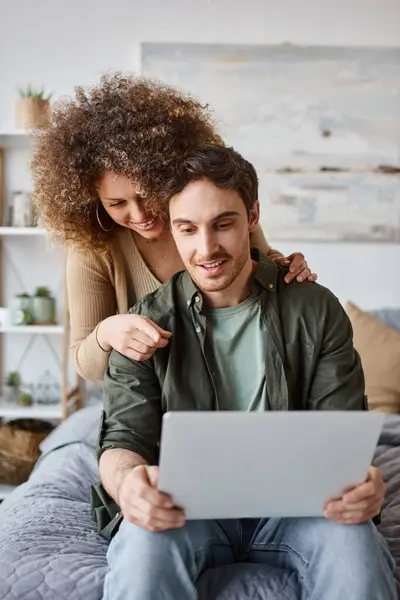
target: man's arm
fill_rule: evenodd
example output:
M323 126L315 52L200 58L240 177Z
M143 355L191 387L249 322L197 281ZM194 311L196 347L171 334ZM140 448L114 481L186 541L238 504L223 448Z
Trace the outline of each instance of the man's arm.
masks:
M120 507L125 519L151 531L163 531L167 529L184 526L185 520L183 511L174 507L172 499L157 489L158 475L157 459L162 417L160 384L150 361L136 362L114 351L110 355L109 366L105 374L104 403L99 441L100 463L100 473L103 486Z
M161 390L156 376L150 362L137 362L113 350L110 355L109 364L104 377L104 406L102 415L99 439L99 467L102 484L111 497L119 504L119 491L125 475L137 465L156 464L157 446L160 431L161 411Z
M161 402L161 390L159 382L152 365L151 361L134 361L114 350L110 354L109 364L104 377L104 403L99 439L99 451L100 457L106 449L123 449L139 456L146 463L150 465L157 464L158 456L158 445L160 437L162 417Z
M126 475L133 469L138 466L147 464L141 456L128 450L115 448L104 451L100 458L99 464L100 476L104 488L117 504L121 505L120 494L121 486Z
M119 506L125 519L150 531L162 531L182 527L185 523L185 516L182 510L175 507L171 497L157 490L158 478L158 466L148 466L140 456L124 449L109 449L104 451L100 459L100 471L103 485L108 492Z
M309 398L309 408L321 410L367 410L367 405L365 393L365 382L360 358L353 344L353 331L349 320L344 310L336 298L330 293L328 300L328 308L324 325L324 332L322 346L316 367ZM379 516L384 500L386 487L379 470L371 465L366 481L344 494L341 499L331 501L325 508L325 517L333 521L343 524L358 524Z
M328 292L327 303L327 309L324 315L324 322L319 323L323 330L322 343L317 360L308 398L308 410L367 410L365 391L365 382L360 358L353 344L353 331L348 317L339 302L334 295Z

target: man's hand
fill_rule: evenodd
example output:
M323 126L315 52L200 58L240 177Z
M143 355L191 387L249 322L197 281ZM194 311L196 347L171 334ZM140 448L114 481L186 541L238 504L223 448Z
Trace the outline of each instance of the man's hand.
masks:
M123 479L118 492L118 503L125 518L129 521L149 531L164 531L169 529L182 527L185 523L185 516L183 511L175 507L171 497L157 490L159 468L155 466L140 465L129 470Z
M380 513L385 498L386 487L379 469L371 465L366 481L344 494L341 500L332 501L327 504L324 515L328 519L335 522L345 524L359 524L371 519Z

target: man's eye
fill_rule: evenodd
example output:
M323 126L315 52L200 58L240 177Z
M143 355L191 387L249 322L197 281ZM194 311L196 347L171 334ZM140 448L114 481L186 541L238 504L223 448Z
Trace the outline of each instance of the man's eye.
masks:
M193 228L186 227L188 228L181 229L180 232L184 234L189 234L193 232L194 231Z
M221 229L227 229L233 224L230 222L222 222L224 223L219 223L218 227Z

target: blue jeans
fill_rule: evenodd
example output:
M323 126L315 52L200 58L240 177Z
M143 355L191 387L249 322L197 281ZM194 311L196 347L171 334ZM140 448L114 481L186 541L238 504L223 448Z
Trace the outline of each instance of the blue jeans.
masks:
M394 562L384 540L371 522L355 526L335 524L323 518L271 519L256 520L188 521L183 528L160 533L151 533L126 521L122 522L120 529L111 543L108 552L109 571L106 577L103 600L196 600L196 582L204 570L238 562L262 563L298 572L302 587L301 600L398 600L394 576Z

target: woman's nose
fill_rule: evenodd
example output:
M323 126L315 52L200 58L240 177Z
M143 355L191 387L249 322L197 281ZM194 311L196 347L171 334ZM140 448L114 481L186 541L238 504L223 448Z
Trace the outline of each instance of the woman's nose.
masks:
M136 201L130 205L129 208L129 219L134 222L141 223L145 222L149 218L145 211L144 211L142 206L137 202Z

